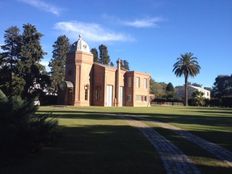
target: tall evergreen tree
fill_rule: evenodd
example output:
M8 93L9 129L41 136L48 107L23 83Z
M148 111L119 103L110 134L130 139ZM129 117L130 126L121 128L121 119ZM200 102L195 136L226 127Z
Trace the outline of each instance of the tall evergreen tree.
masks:
M96 48L92 48L91 51L92 55L93 53L94 62L99 62L98 52Z
M174 97L175 90L173 84L170 82L169 82L166 87L166 95L167 99L170 99Z
M68 51L70 46L69 40L64 34L63 36L59 36L53 45L53 56L50 62L49 61L49 66L51 69L51 85L54 90L54 92L57 92L58 90L58 86L65 78L65 65Z
M110 59L110 57L108 53L108 49L105 45L101 44L99 47L100 55L99 62L106 65L110 65L109 64L111 60Z
M14 26L12 26L6 30L4 36L5 42L6 43L0 47L3 51L0 55L0 74L1 72L0 81L0 87L3 92L8 96L19 95L22 91L24 83L24 80L18 76L17 63L18 63L20 48L21 42L20 31L18 27Z
M127 70L131 69L129 67L129 62L127 60L123 60L124 68Z
M114 67L114 64L111 60L110 65L110 66Z
M169 82L166 87L166 91L169 92L174 92L174 88L172 83L170 82Z
M125 70L129 70L129 62L126 60L122 60L121 63L121 67L125 69Z
M22 37L22 45L20 51L19 72L20 74L24 79L26 83L24 87L23 97L28 97L33 96L33 94L37 95L37 93L35 92L41 91L45 84L45 78L47 81L46 75L42 73L44 73L44 68L40 63L41 60L45 54L45 53L42 49L42 45L41 47L40 42L42 35L42 34L38 32L35 26L30 24L24 24L23 27L24 30L21 37Z

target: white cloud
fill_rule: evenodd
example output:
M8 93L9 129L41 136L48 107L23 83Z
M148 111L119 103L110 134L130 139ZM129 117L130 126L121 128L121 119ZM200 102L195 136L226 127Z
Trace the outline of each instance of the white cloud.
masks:
M61 9L58 7L54 5L48 3L41 0L17 0L19 1L34 7L42 10L53 14L57 16L61 15L60 14Z
M1 49L1 46L6 45L4 43L0 41L0 51L4 51Z
M77 39L79 34L81 34L85 37L84 38L90 41L100 42L109 41L133 41L133 38L129 36L122 33L121 33L110 31L104 28L100 25L95 23L90 23L71 21L62 21L64 22L59 22L55 24L55 29L59 30L69 36L69 37L73 39Z
M50 67L47 65L49 65L49 61L48 60L44 60L44 59L39 62L44 66L45 66L46 70L46 71L50 71Z
M153 17L155 18L150 18L138 19L131 21L122 21L123 26L124 25L133 27L138 28L143 28L158 27L160 22L164 21L163 20L162 18L158 17Z

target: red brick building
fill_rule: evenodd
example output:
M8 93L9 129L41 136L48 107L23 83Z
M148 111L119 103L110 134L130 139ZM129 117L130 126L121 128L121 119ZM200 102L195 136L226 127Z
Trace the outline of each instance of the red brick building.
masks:
M65 82L61 84L61 92L59 97L62 104L68 105L81 106L146 106L150 106L149 96L150 82L150 75L146 73L137 72L133 71L126 71L120 67L121 64L119 59L117 63L117 67L108 66L93 62L93 56L90 51L87 43L79 36L79 40L72 45L66 61L66 71Z

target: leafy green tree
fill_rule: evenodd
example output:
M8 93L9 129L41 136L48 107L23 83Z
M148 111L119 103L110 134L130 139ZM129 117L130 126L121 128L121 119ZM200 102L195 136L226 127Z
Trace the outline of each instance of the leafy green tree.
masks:
M197 57L195 57L194 58L193 53L189 52L188 53L182 54L177 58L177 62L173 65L173 71L177 77L179 77L184 76L185 82L185 106L189 105L188 104L188 92L187 85L189 76L191 76L193 77L200 73L200 66L197 60Z
M166 95L167 99L173 98L174 96L175 90L173 84L170 82L169 82L166 87Z
M111 63L110 57L108 53L108 49L107 46L106 46L102 44L99 46L100 55L99 62L99 63L107 65L109 65L110 61Z
M59 36L53 45L53 56L50 62L49 61L49 66L51 69L51 86L53 90L53 92L57 92L58 90L58 86L65 78L65 66L67 55L68 51L69 53L70 42L69 44L69 40L64 34L63 36Z
M155 82L153 78L151 78L150 81L150 92L151 94L155 94L156 92L155 86Z
M158 98L165 98L166 94L166 88L167 84L163 82L155 82L155 80L151 78L150 83L150 93L155 94L155 97Z
M26 83L25 84L23 94L24 97L31 97L35 95L38 95L38 91L42 91L44 87L42 85L45 79L47 80L44 70L44 68L40 63L41 60L45 54L45 53L42 49L42 45L41 47L40 42L42 35L42 34L38 32L35 26L30 24L24 24L23 27L24 30L21 36L22 40L22 43L20 51L20 61L18 62L19 68L19 72L20 76L24 79Z
M6 43L0 47L3 51L0 55L0 74L1 72L0 81L0 87L4 92L7 96L19 95L22 91L23 90L24 80L18 76L18 71L17 64L19 59L19 55L21 43L20 31L18 27L14 26L12 26L6 30L4 36L5 42Z
M99 62L98 52L96 48L92 48L91 51L92 55L93 53L94 62Z
M213 98L214 97L221 99L223 97L228 96L232 96L232 75L220 75L216 77L212 91Z

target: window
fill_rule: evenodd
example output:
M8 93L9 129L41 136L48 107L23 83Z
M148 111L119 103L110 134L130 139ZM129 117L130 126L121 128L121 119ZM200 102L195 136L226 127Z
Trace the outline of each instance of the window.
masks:
M140 88L140 77L136 77L136 87L139 88Z
M142 96L140 95L136 95L136 101L142 101Z
M147 89L148 87L148 81L145 77L144 79L144 88Z
M140 95L136 95L136 101L146 102L147 100L147 96Z
M100 99L100 94L101 86L96 86L95 92L94 93L94 97L95 101L99 101Z
M147 96L144 96L144 101L147 101Z
M130 102L131 102L131 95L127 95L127 101Z
M85 89L85 100L88 100L88 89Z
M86 84L84 87L84 91L85 97L84 95L85 100L88 100L88 94L89 90L88 92L89 88L89 84Z
M99 99L99 90L97 88L95 91L95 100L98 101Z
M128 87L131 87L132 85L132 77L128 77Z

